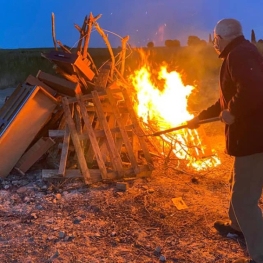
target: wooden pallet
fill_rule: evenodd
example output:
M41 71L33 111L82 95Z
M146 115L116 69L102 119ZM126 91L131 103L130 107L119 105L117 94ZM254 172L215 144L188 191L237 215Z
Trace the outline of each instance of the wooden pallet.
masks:
M107 72L104 71L98 76L102 78L96 81L95 89L89 94L83 95L78 95L74 98L62 97L62 104L66 122L66 126L64 130L49 131L49 137L63 137L63 142L59 167L59 170L43 170L42 173L43 178L66 177L71 177L70 174L79 175L83 175L86 184L91 184L100 180L119 180L128 177L132 177L149 176L153 169L153 163L144 138L137 135L142 133L128 93L126 89L118 87L116 83L112 83L106 88ZM74 145L75 152L77 156L79 171L69 171L67 168L67 161L70 142ZM143 157L139 158L139 152L143 152ZM97 171L93 168L94 162L97 167ZM98 180L98 174L100 175Z

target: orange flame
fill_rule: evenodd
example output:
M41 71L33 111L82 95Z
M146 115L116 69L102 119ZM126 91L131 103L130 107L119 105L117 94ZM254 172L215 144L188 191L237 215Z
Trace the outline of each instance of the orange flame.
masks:
M189 85L185 86L182 81L180 74L176 71L168 72L166 67L161 67L158 76L158 80L164 80L162 90L154 85L151 80L151 75L149 67L145 66L135 72L131 77L132 83L136 90L137 102L137 113L141 118L144 123L151 124L155 124L155 128L158 130L168 129L180 125L193 117L193 115L188 112L187 107L188 98L194 88L195 87ZM202 141L199 134L199 130L193 130L183 129L172 133L172 137L165 134L160 136L173 147L173 151L177 158L187 160L189 166L197 170L203 170L209 167L214 167L221 163L220 161L216 156ZM205 158L209 154L209 158Z

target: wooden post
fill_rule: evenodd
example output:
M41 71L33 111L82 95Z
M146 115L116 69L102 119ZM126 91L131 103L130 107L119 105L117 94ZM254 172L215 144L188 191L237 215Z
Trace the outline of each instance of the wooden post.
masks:
M67 124L66 126L63 140L63 144L61 152L61 157L59 166L58 175L60 175L65 176L66 166L68 154L70 139L70 132Z
M73 119L72 119L68 101L69 100L65 97L63 97L62 100L62 104L64 111L66 119L67 124L69 129L71 138L74 145L75 150L77 155L79 165L86 184L91 184L91 179L89 171L87 165L81 146L80 142L75 125Z

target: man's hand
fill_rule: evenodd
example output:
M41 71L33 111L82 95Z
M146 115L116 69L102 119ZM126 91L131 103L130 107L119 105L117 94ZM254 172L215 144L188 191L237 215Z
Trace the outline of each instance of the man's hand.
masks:
M226 109L222 111L221 110L220 117L221 121L226 124L229 125L233 124L235 120L235 117L229 112L230 111Z
M200 126L199 121L200 121L198 117L194 117L194 118L188 121L187 120L187 125L189 129L196 129Z

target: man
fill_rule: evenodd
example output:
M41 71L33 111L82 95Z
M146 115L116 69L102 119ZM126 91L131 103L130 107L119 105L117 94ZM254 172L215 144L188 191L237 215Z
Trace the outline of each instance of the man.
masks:
M229 208L229 222L219 221L215 222L214 226L221 235L227 235L227 233L234 233L240 235L244 235L251 259L239 258L233 263L246 263L250 262L263 263L263 222L262 213L258 203L261 196L263 184L263 58L254 45L244 38L240 22L234 19L223 19L218 22L214 30L214 38L213 45L220 58L223 60L220 72L220 98L216 103L200 113L198 116L188 122L189 128L197 128L199 120L220 116L221 119L225 124L226 151L229 155L234 156L234 162L231 180L231 198Z

